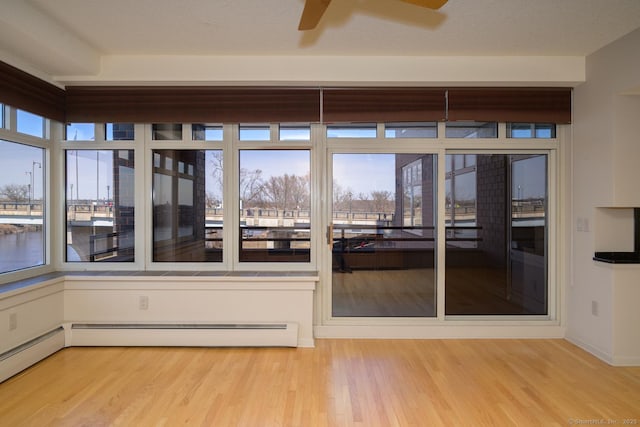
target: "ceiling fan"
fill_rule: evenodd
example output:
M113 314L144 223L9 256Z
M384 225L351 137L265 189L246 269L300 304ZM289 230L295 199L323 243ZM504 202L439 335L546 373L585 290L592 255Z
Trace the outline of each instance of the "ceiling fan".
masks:
M315 28L332 0L306 0L302 15L299 24L298 30L303 31L311 30ZM436 10L442 7L449 0L399 0L404 2L413 4L418 6Z

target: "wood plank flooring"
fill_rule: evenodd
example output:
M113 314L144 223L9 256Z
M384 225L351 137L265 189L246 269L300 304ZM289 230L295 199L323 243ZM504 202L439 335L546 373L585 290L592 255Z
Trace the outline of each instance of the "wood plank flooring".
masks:
M640 422L640 368L622 368L609 366L564 340L338 340L318 339L314 348L67 348L0 385L0 426L369 426L561 426L602 420L609 425Z

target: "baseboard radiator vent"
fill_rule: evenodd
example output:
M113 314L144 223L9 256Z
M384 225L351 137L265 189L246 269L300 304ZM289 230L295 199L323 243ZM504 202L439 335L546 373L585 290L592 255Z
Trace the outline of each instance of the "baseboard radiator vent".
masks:
M1 382L38 362L65 347L65 335L63 327L61 326L52 330L0 354L0 382Z
M298 323L214 323L210 324L194 323L179 324L167 323L72 323L67 346L189 346L222 347L250 346L255 347L298 347Z

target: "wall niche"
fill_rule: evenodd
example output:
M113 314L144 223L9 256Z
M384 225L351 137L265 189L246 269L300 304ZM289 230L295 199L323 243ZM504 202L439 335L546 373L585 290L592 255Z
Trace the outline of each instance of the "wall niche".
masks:
M640 264L640 207L596 207L595 224L595 253L593 259L597 261L616 264Z

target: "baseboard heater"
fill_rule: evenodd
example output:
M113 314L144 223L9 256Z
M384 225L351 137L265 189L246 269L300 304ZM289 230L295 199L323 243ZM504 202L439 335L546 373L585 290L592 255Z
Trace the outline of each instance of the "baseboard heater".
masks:
M61 326L52 330L0 354L0 382L1 382L38 362L65 347L65 335L63 327Z
M68 346L194 346L217 347L249 346L262 347L298 347L298 323L214 323L210 324L194 323L177 324L171 323L72 323Z

